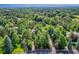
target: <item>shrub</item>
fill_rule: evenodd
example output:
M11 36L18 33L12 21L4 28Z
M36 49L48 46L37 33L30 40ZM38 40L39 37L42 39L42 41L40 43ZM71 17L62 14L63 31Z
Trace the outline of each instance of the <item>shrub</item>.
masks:
M19 44L17 48L13 50L12 54L23 54L24 53L24 49L20 47L20 46Z
M4 40L0 35L0 53L3 53L3 50Z

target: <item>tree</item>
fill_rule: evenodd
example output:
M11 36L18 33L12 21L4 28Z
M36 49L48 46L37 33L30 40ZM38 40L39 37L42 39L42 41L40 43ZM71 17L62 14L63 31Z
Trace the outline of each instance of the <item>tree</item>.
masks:
M69 50L72 50L72 41L71 39L68 41L68 45L67 46Z
M23 34L23 38L26 39L32 39L32 30L31 29L27 29Z
M54 30L53 26L49 25L46 25L44 28L44 30L46 30L50 36L53 34Z
M34 20L37 22L42 22L43 18L42 16L35 15L34 18L35 16Z
M60 32L58 28L57 27L54 31L54 32L51 36L53 42L56 42L59 38L61 31Z
M11 38L12 42L14 48L17 48L17 44L18 45L20 40L18 35L16 31L15 30L12 34Z
M27 46L29 50L32 50L32 40L27 40Z
M50 18L46 17L43 19L43 21L45 24L49 24L50 20L49 22Z
M21 24L18 25L19 28L18 31L19 34L23 34L24 32L25 30L26 32L26 28L25 25L21 23Z
M4 37L6 33L5 28L2 26L0 26L0 36Z
M3 51L4 40L0 35L0 53L4 52Z
M58 48L59 49L64 49L66 47L67 43L67 41L64 35L60 34L58 42L58 46L57 44Z
M35 38L35 42L34 40L35 44L35 45L37 49L43 49L50 48L49 45L48 39L46 35L46 33L41 32L43 33L39 32Z
M76 48L79 49L79 40L78 38Z
M3 45L4 39L0 36L0 49Z
M5 36L4 45L4 54L8 54L12 53L13 47L11 39L7 36Z

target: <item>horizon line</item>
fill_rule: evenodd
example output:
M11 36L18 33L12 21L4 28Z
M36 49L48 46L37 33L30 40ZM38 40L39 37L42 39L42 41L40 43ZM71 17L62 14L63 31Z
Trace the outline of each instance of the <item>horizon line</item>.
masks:
M0 8L9 7L79 7L79 4L0 4Z

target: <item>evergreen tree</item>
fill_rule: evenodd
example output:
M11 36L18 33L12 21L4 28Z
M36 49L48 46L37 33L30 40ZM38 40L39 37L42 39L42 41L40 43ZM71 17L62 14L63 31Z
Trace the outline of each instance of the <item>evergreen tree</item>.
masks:
M65 35L60 34L58 42L58 49L64 49L67 44L67 41L65 37L63 36Z
M19 41L19 36L18 35L15 31L12 33L12 37L11 40L12 38L12 43L14 48L17 48L17 44L18 46L20 39Z
M13 47L11 39L7 36L6 35L4 42L4 54L8 54L12 53Z
M76 48L79 49L79 40L78 38Z
M46 35L46 33L42 33L40 32L35 38L35 44L36 48L43 49L50 48L49 45L48 39Z
M72 40L70 39L67 46L69 50L72 50Z

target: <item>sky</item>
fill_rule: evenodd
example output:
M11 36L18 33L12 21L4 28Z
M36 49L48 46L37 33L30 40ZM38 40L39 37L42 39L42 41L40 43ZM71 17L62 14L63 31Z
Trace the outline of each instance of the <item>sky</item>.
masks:
M79 4L0 4L0 8L4 8L7 7L5 8L12 7L79 7Z
M0 4L79 4L79 0L0 0Z

